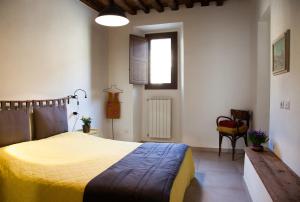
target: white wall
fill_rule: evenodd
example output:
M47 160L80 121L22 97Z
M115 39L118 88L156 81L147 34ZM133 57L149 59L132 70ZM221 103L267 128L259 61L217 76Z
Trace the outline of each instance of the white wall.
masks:
M134 116L133 113L134 101L134 97L133 86L129 84L129 40L130 26L126 26L118 28L112 28L112 30L118 30L118 32L109 31L108 36L108 42L109 46L108 51L109 77L109 83L116 85L124 91L124 93L120 94L121 110L121 118L114 121L114 130L116 138L122 140L134 140L133 129Z
M256 30L254 29L255 15L255 9L252 1L241 0L226 1L223 7L210 6L208 7L200 7L200 4L195 4L195 7L191 9L181 8L180 11L171 11L167 9L165 12L158 14L154 10L149 14L140 13L136 16L130 16L130 25L120 28L113 28L109 30L109 79L110 83L116 84L125 90L125 93L121 95L122 105L122 117L116 124L116 129L120 139L133 140L133 104L132 87L129 83L128 78L128 65L129 34L133 33L134 27L138 26L155 24L172 23L176 22L183 23L184 43L184 59L183 84L182 114L181 127L182 141L193 146L204 147L218 147L218 134L216 130L215 120L218 115L229 115L230 108L253 109L255 98L256 89L255 85L256 79ZM224 139L224 147L229 147L229 142Z
M269 135L269 125L270 103L270 79L271 75L270 72L271 68L270 63L271 63L270 40L270 9L266 8L262 14L257 16L257 55L256 86L256 100L254 109L253 120L253 128L264 131ZM256 12L259 13L260 11Z
M218 147L218 139L215 120L217 116L222 114L229 115L230 108L245 109L253 110L253 106L255 91L253 84L255 77L255 43L253 24L253 6L251 1L229 1L224 4L224 7L209 7L209 9L196 11L198 16L189 16L189 20L185 20L184 27L185 61L184 81L183 137L183 141L194 146L207 147ZM228 141L224 140L228 142L227 147L231 147ZM239 143L243 142L240 139Z
M93 119L92 127L105 129L106 122L103 118L103 98L102 89L107 86L108 81L107 77L108 73L107 66L107 32L99 26L94 23L94 19L97 13L78 1L72 0L60 0L20 1L0 0L0 100L23 99L54 98L66 96L73 93L75 89L80 88L87 90L88 94L88 100L82 97L80 113L84 115L91 115ZM74 122L74 118L70 118L69 127L71 128ZM75 105L73 101L69 113L71 113ZM81 127L81 123L77 123L77 128Z
M290 71L291 72L275 76L271 76L271 95L270 99L271 103L270 114L270 125L271 147L280 158L300 176L300 163L299 159L300 147L300 134L299 136L300 127L300 57L299 59L300 51L300 1L296 0L274 0L271 4L271 40L272 42L288 29L291 29L290 66ZM286 110L280 109L280 100L290 100L291 104L290 111Z
M257 0L258 19L262 18L266 13L270 12L270 45L282 34L288 29L291 29L290 66L290 72L284 74L273 76L271 72L272 63L270 62L269 70L270 80L270 116L269 131L270 139L269 146L287 165L299 175L300 175L300 163L298 155L300 151L300 138L299 134L300 128L299 124L300 120L300 61L299 57L300 51L300 12L300 1L296 0ZM280 101L290 101L291 105L290 110L280 109ZM263 57L258 58L258 62L262 62ZM269 47L271 56L271 47ZM261 22L258 22L259 27ZM263 40L262 43L266 43Z

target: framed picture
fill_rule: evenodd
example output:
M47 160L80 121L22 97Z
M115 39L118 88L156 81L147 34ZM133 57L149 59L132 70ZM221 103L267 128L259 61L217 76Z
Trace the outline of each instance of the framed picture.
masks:
M283 34L273 43L272 48L273 63L272 68L273 75L276 75L284 73L289 72L290 54L290 30L288 30Z

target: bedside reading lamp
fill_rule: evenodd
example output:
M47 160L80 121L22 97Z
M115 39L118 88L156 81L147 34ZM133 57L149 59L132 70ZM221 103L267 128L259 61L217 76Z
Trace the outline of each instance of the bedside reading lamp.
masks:
M82 91L84 94L84 98L87 98L87 94L85 90L81 89L76 89L74 92L74 94L70 96L72 99L76 99L77 101L77 105L78 107L80 103L79 102L78 95L76 94L80 91ZM73 115L78 115L78 112L74 112L73 111ZM76 110L78 111L78 109Z
M84 94L85 95L84 98L87 98L87 94L85 90L81 89L76 89L74 92L74 94L70 96L72 99L76 99L77 101L77 105L79 105L79 102L77 92L82 91Z
M71 99L76 99L77 103L77 110L72 113L73 115L77 116L75 123L74 124L72 131L74 131L75 126L78 120L78 116L76 115L78 115L79 107L80 103L79 101L78 92L80 92L80 91L84 93L84 98L87 98L87 92L85 90L81 89L76 89L73 94L73 95L70 96Z

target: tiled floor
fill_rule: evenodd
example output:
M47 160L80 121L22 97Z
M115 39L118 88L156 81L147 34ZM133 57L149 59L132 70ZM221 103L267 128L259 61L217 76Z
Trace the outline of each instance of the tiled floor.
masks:
M231 160L231 153L223 153L220 158L216 152L198 151L193 150L193 155L195 163L195 178L186 192L184 202L251 202L250 197L245 187L243 179L243 154L237 154L235 162Z

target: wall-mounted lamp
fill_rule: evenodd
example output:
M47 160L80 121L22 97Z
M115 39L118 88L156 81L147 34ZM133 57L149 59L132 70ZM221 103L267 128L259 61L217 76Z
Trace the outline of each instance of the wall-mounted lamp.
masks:
M76 99L77 103L77 110L72 113L75 117L76 116L75 122L74 123L72 131L74 131L75 127L79 117L78 114L79 116L78 110L79 112L79 103L80 105L79 101L78 92L83 92L84 94L84 98L87 98L87 92L85 90L81 89L76 89L73 94L73 95L68 96L72 99Z
M84 98L87 98L87 92L85 90L81 89L76 89L73 94L73 95L70 96L70 98L78 100L77 101L77 106L79 107L80 102L79 101L78 96L78 92L80 92L80 91L84 93ZM74 110L73 115L78 115L78 113L79 112L75 111ZM79 111L79 108L78 109Z
M76 94L80 91L82 91L84 94L84 98L87 98L87 94L85 90L81 89L76 89L74 92L74 94L70 96L72 99L76 99L77 101L77 105L79 105L79 103L78 94Z

